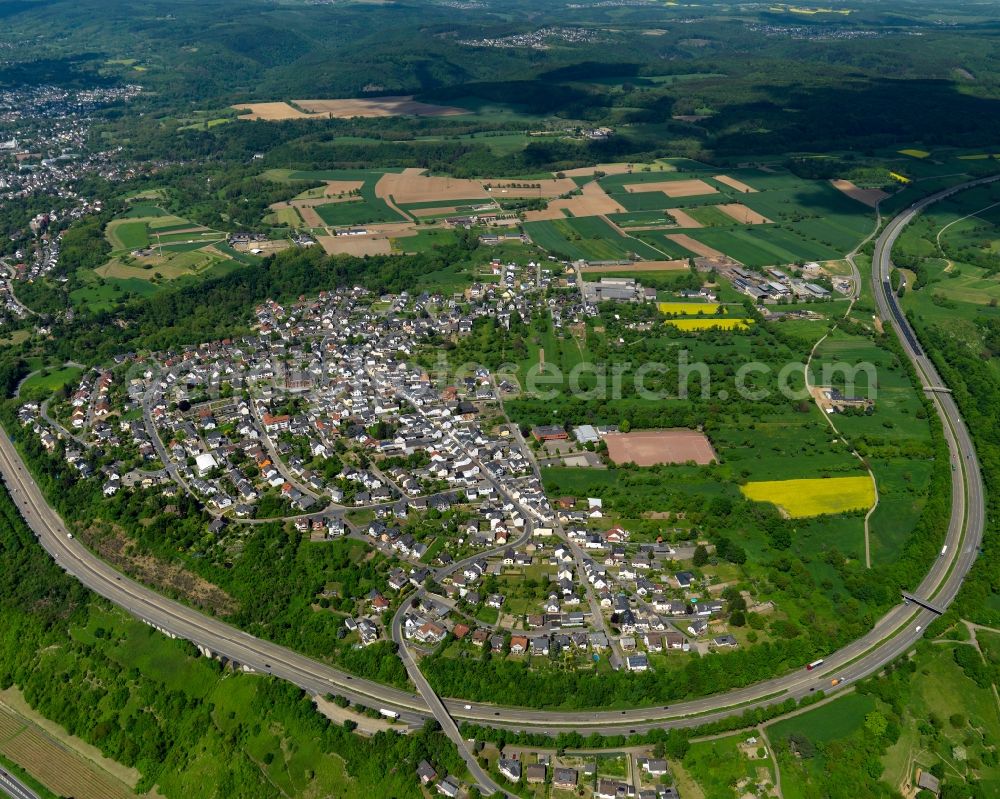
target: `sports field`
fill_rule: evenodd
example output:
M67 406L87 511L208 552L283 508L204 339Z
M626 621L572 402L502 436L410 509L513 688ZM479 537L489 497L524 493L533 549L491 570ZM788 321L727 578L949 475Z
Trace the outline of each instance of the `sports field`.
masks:
M716 455L710 441L703 433L693 430L673 429L665 430L638 431L626 433L611 433L604 437L610 459L617 464L632 462L639 466L650 466L664 464L678 464L693 461L701 466L716 461Z
M748 499L759 502L769 502L781 508L792 518L802 518L827 514L834 514L866 509L875 503L875 491L871 479L867 476L750 482L740 488Z

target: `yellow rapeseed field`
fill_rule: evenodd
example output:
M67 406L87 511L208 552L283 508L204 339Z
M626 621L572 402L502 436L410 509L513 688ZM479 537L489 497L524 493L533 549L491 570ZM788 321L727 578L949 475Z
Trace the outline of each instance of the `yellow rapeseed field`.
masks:
M713 315L719 312L721 305L716 303L696 302L661 302L656 305L660 313L674 315L696 315L700 313L706 315Z
M742 493L749 499L760 502L770 502L782 508L790 517L799 518L870 508L875 502L875 493L871 477L865 476L751 482L741 487Z
M910 148L897 151L901 154L920 159L924 159L930 156L930 152L923 150Z
M694 331L715 328L726 330L741 330L746 329L753 323L753 319L739 318L684 318L666 320L665 323L686 331Z

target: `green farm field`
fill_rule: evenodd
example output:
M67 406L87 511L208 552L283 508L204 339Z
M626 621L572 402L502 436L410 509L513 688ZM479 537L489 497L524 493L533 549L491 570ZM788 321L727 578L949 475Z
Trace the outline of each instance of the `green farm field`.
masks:
M161 217L169 214L157 205L143 201L132 203L128 210L123 215L124 218L134 219L137 218Z
M337 226L348 226L382 222L396 222L404 220L384 203L376 198L374 202L363 199L362 200L316 206L315 210L326 225Z
M533 241L547 251L574 260L580 259L594 261L627 259L634 253L642 258L654 260L663 258L663 254L641 241L620 236L610 225L597 217L583 217L525 223L524 228Z
M875 710L877 704L871 697L855 693L851 693L796 716L768 725L766 729L773 747L777 750L782 774L783 795L789 799L805 799L813 795L814 784L823 780L830 766L827 758L836 756L845 739L859 734L867 715ZM809 757L797 757L790 752L792 741L805 749Z
M808 181L783 171L767 172L757 170L717 170L754 188L753 193L737 190L701 172L688 170L668 174L643 172L603 177L599 182L608 194L627 209L625 213L612 214L609 218L624 228L666 224L665 212L672 208L683 209L706 228L685 231L688 235L750 266L762 266L814 260L822 261L841 257L855 247L872 229L874 221L871 209L845 196L824 181ZM700 179L718 191L710 194L671 198L660 192L629 192L623 187L635 183ZM774 224L745 226L712 206L727 202L740 202L771 220ZM689 254L665 238L668 231L636 231L637 237L672 254Z
M688 211L689 215L702 225L708 227L732 227L734 224L734 219L717 208L711 205L704 205L706 206L695 207Z
M659 225L674 227L674 221L669 214L661 210L651 210L647 211L637 211L611 214L607 214L607 218L623 229L634 227L639 227Z
M266 215L263 220L267 223L277 225L285 225L292 228L299 228L303 223L298 211L295 207L283 207Z
M119 250L132 250L144 248L149 245L149 239L146 221L141 219L135 220L128 219L116 221L109 223L106 230L106 234L114 249Z
M435 229L420 229L416 235L403 237L392 240L394 249L402 252L411 253L427 252L436 247L452 244L457 239L453 230Z
M360 199L317 206L316 211L325 224L336 226L347 226L383 222L406 221L375 195L375 186L381 176L389 172L400 172L403 168L380 168L376 169L347 169L313 170L269 169L261 174L263 179L284 183L321 183L327 181L359 181L363 184L360 190ZM283 222L295 227L301 224L296 215L286 214L282 217L271 214L270 219L278 224ZM299 196L314 199L323 195L321 189L303 191Z
M706 228L685 231L686 235L749 266L760 266L779 265L807 261L819 261L837 258L843 254L839 251L805 239L791 231L769 225L757 225L752 227ZM663 235L650 232L639 232L638 237L644 238Z

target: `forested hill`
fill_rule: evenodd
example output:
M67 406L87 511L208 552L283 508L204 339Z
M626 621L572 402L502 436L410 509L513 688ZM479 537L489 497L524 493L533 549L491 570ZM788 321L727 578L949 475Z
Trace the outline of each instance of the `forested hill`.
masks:
M164 291L114 314L102 313L81 318L66 327L52 344L56 355L68 360L100 361L126 350L163 349L184 344L195 344L247 332L254 306L267 299L286 300L340 287L362 286L376 292L396 292L413 289L418 277L451 266L469 254L461 244L411 256L327 256L319 248L287 250L252 266L247 266L227 275L171 291Z
M0 486L0 685L0 691L16 686L35 710L101 750L103 754L142 773L137 790L142 793L157 785L158 794L173 799L191 796L277 799L286 795L276 785L278 780L297 795L310 795L316 787L379 786L383 796L416 799L422 795L414 775L418 762L426 758L444 771L461 774L464 766L447 738L432 726L408 736L386 731L365 739L321 716L300 689L273 678L226 673L217 661L200 658L191 643L170 640L100 600L57 566L24 523L5 488ZM295 757L299 748L310 752L307 771Z

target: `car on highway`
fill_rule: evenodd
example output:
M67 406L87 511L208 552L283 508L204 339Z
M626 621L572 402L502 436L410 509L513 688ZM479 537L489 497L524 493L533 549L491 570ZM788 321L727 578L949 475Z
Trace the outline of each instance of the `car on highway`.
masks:
M470 704L466 704L462 707L464 707L464 710L471 710L471 706Z

